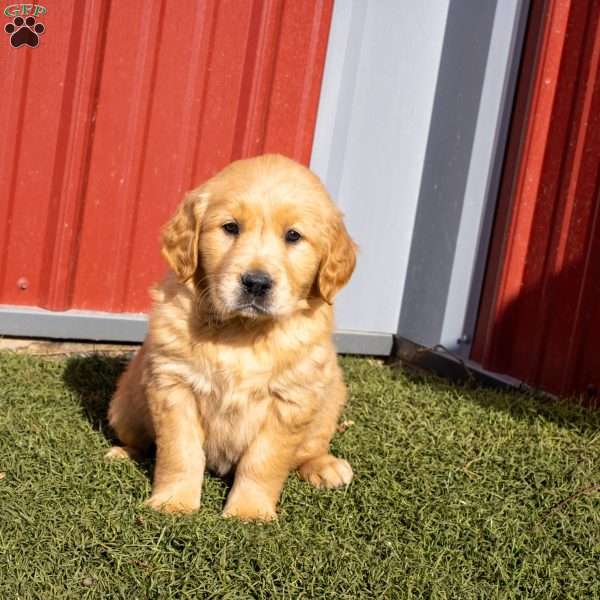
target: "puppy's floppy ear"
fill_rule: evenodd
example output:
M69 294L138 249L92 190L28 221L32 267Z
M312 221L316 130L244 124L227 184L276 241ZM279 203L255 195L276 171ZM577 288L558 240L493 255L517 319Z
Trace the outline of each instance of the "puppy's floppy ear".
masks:
M199 189L188 193L172 218L163 228L161 234L161 251L162 255L181 281L186 281L192 277L198 266L198 247L201 223L206 207L208 194Z
M332 304L334 296L349 280L355 268L357 247L349 235L342 220L342 215L338 214L330 231L326 249L319 269L317 282L320 295L327 303Z

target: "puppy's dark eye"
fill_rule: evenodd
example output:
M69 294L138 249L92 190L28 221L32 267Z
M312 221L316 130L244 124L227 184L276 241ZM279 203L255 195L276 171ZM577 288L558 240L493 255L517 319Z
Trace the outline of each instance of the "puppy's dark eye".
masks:
M239 235L240 231L239 226L236 222L229 222L222 225L222 229L227 233L230 235L235 236Z
M291 229L286 232L285 237L285 241L289 243L295 243L299 241L302 237L300 233L293 229Z

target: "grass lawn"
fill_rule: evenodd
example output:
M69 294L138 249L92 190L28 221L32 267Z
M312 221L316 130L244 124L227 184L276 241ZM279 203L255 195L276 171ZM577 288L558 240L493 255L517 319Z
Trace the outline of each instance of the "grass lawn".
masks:
M178 517L155 514L141 505L149 493L152 463L103 463L102 456L111 443L104 419L107 403L125 359L82 355L53 360L2 352L0 362L0 599L24 598L230 598L339 598L541 598L600 598L600 414L522 394L456 386L435 378L410 377L372 360L349 358L342 360L352 397L343 418L355 423L333 440L334 451L352 463L356 478L346 491L318 491L291 475L282 496L279 521L270 525L245 524L219 517L228 486L215 476L205 478L202 509L194 516Z

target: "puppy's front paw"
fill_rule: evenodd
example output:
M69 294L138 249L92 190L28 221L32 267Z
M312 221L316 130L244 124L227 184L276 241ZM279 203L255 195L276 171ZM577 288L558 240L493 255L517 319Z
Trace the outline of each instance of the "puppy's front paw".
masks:
M341 487L350 483L353 477L353 472L349 463L345 460L337 458L331 455L325 455L305 462L298 470L300 476L317 488L331 489Z
M246 521L258 520L267 522L275 520L277 517L275 507L266 501L262 501L256 498L248 498L244 499L229 499L227 502L223 512L223 517L228 518L237 518Z
M190 513L196 511L200 506L200 495L197 491L184 488L177 486L173 486L159 491L154 492L151 496L145 503L145 505L160 512L171 513Z

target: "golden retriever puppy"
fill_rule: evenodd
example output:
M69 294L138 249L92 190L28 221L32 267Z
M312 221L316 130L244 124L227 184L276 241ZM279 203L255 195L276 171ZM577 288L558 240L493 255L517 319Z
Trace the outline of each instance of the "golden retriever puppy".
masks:
M320 488L335 488L350 483L353 471L346 461L330 455L328 448L347 395L332 340L334 295L348 281L354 269L356 247L346 231L342 217L318 178L304 167L281 155L268 155L235 162L187 196L162 233L162 254L173 270L152 292L153 303L146 340L120 379L109 409L109 422L125 447L111 449L109 457L131 456L156 443L156 462L152 493L147 503L158 511L189 512L199 508L205 467L221 475L234 471L234 482L224 509L224 516L268 520L275 518L278 498L288 474L296 468L303 479Z

